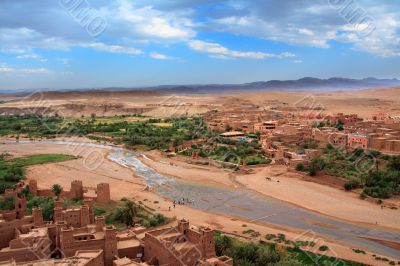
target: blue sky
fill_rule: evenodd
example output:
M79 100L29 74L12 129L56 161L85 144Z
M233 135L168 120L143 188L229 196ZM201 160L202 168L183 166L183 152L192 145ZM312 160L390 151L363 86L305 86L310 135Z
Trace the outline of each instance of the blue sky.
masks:
M113 1L99 0L0 0L0 89L37 88L84 88L118 86L132 87L173 84L239 83L275 79L295 79L307 76L323 78L336 77L362 78L366 77L391 78L400 78L400 1L338 0L189 0L117 0Z

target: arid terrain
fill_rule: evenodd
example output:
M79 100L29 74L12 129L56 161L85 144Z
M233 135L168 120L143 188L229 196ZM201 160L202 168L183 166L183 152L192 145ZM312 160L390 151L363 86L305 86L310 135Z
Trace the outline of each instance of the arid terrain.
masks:
M346 92L233 92L221 94L166 94L155 91L137 92L48 92L25 96L15 95L4 98L0 105L0 114L39 114L71 118L96 117L99 123L108 123L107 119L116 115L130 115L120 121L138 121L143 119L201 115L214 110L221 112L240 109L245 110L247 105L255 109L279 111L284 114L306 112L330 114L339 113L353 113L369 121L374 114L381 113L395 117L400 115L400 88L386 88ZM397 234L400 232L399 218L400 200L398 196L385 200L379 205L373 200L360 200L359 191L346 192L343 188L343 180L321 175L313 177L283 165L253 166L245 170L236 171L211 164L206 165L197 163L190 157L180 155L170 158L164 151L139 149L143 155L138 157L142 163L167 178L217 189L240 190L249 191L255 195L288 203L321 216L374 230L383 230ZM262 235L284 233L288 239L296 240L304 232L297 228L259 221L241 216L222 214L185 205L174 206L172 201L149 186L133 167L109 159L110 148L36 142L20 144L0 144L0 152L10 154L15 157L36 154L70 154L80 157L76 160L32 166L27 169L27 179L37 179L40 188L46 188L56 183L67 188L71 181L77 179L82 180L89 194L95 194L96 184L104 182L110 184L111 196L115 201L124 197L142 202L169 217L186 218L195 221L196 225L208 226L248 240L248 236L242 233L244 224ZM375 253L367 250L367 255L355 253L352 249L359 247L325 235L318 235L331 249L324 254L374 265L381 265L371 255ZM400 250L399 243L382 241L377 234L372 240L385 246ZM72 141L97 144L101 141L80 137ZM1 136L1 143L16 141L15 135ZM309 223L332 229L329 224L310 219ZM25 134L20 134L18 141L29 141L30 137ZM167 184L162 184L166 190L170 189Z
M146 185L140 177L136 176L134 171L107 159L108 149L78 146L33 143L35 144L9 144L0 146L0 151L9 153L17 157L25 155L47 153L61 153L82 156L78 160L34 166L28 169L28 179L37 179L39 188L45 188L57 183L67 188L72 180L78 179L83 181L85 187L89 192L94 189L95 185L100 182L110 183L111 197L116 200L125 197L143 202L160 212L172 217L181 218L188 218L198 225L210 226L228 233L246 238L246 236L241 234L244 224L263 235L270 234L284 233L288 239L297 239L303 232L294 229L262 223L238 217L233 217L217 214L209 213L186 206L180 205L173 209L172 202L147 189ZM238 183L234 182L224 170L214 169L204 169L200 167L196 167L193 172L188 170L189 166L182 162L173 162L172 168L167 158L160 158L154 153L149 154L155 161L144 158L142 160L162 173L191 181L202 182L214 181L209 183L235 187ZM369 213L361 217L352 216L352 204L357 204L357 200L351 201L352 196L345 196L340 192L330 192L342 196L346 201L350 199L350 204L341 205L343 209L338 218L344 218L353 219L368 223L372 220L368 216L374 217L380 211L384 214L381 218L382 224L388 222L387 226L397 228L399 224L393 223L389 220L396 218L388 210L375 210L375 206L370 206ZM323 243L332 247L328 254L342 258L371 264L378 265L372 256L354 253L349 246L342 242L323 237ZM288 177L278 176L284 186L286 182L293 181L291 188L299 191L292 198L288 195L284 196L279 194L286 192L284 187L270 194L274 189L262 192L270 196L285 200L304 200L308 198L300 192L317 192L319 187L315 185L308 186L294 177ZM319 200L323 197L321 191L312 198ZM238 180L253 189L252 184L246 184L240 176ZM262 190L268 186L260 185L256 190ZM328 213L336 210L332 208L325 209ZM312 206L311 209L318 210L319 206ZM267 173L256 173L260 177ZM89 142L91 140L81 139L80 141ZM367 204L360 208L368 208ZM194 176L194 181L189 177ZM343 216L346 212L349 216ZM97 162L92 164L87 162Z
M0 105L0 113L10 113L19 112L24 113L36 112L71 117L89 116L93 114L97 116L109 116L134 113L154 117L168 117L174 115L192 115L204 113L212 109L224 110L243 103L249 103L267 108L273 108L289 112L294 111L293 106L297 108L312 108L325 113L355 113L364 118L370 118L374 113L383 112L395 116L400 115L400 88L385 88L381 89L368 89L356 91L314 92L301 91L297 92L279 92L275 91L261 92L228 92L212 94L180 94L162 93L158 91L141 91L107 92L103 91L93 92L44 92L4 97L3 101Z

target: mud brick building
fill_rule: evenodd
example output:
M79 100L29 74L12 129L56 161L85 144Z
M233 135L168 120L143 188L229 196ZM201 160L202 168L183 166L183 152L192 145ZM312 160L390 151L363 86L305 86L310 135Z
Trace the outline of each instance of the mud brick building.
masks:
M78 180L71 181L70 191L62 191L60 196L61 198L80 199L89 198L84 194L88 191L84 187L82 181ZM101 203L108 203L110 200L110 191L109 184L105 183L101 183L97 185L96 192L97 196L95 200ZM37 180L29 180L28 186L30 194L34 196L55 197L55 196L51 189L39 189L37 185Z
M15 210L0 213L0 265L25 265L29 266L52 265L108 266L117 265L153 265L176 266L190 265L213 266L230 266L234 264L230 257L215 257L213 230L207 229L201 229L197 230L190 228L188 220L180 220L176 226L160 229L150 230L140 226L117 232L116 227L107 225L103 216L94 217L93 198L84 198L82 206L65 208L61 200L56 200L53 212L53 221L44 222L41 208L34 208L31 215L27 215L26 199L17 195L24 187L22 183L7 192L15 198ZM69 197L83 197L85 193L81 182L72 182L71 190L64 194ZM109 202L109 184L99 184L97 198L104 202ZM37 189L37 182L30 180L28 189L37 195L47 195L48 191Z
M144 243L144 261L146 261L153 265L172 265L176 266L191 265L198 263L204 262L208 259L213 259L218 263L213 265L233 265L231 259L221 258L216 258L215 255L213 230L207 229L201 229L197 231L190 229L188 220L179 220L177 227L168 228L150 231L145 234Z

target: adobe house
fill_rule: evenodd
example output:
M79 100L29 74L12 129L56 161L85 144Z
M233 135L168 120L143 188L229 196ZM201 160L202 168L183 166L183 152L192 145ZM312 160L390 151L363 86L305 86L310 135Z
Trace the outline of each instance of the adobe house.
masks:
M368 136L363 134L351 134L349 135L348 136L348 146L352 148L356 148L367 149L368 147Z
M18 263L13 259L6 261L0 262L0 266L37 266L52 265L57 266L55 265L63 266L68 265L91 266L103 266L104 264L103 254L103 250L89 250L85 251L77 251L72 257L60 259L43 259L39 260L31 261L27 263Z
M26 215L26 202L17 197L17 204L14 210L0 214L0 265L42 265L48 263L52 265L71 265L94 266L103 265L107 266L118 265L166 265L174 266L187 265L222 266L233 266L232 258L215 256L213 230L207 229L194 230L189 227L189 222L185 220L180 220L177 226L149 231L142 227L136 227L118 233L114 226L107 226L103 216L93 217L93 199L84 199L84 205L79 207L63 208L63 201L56 201L52 222L44 222L41 208L34 208L31 215ZM35 181L30 188L40 194L40 190L35 190ZM76 182L77 192L81 193L79 182ZM48 259L56 255L60 259ZM21 211L17 217L17 210Z
M167 228L150 231L145 234L144 243L144 261L152 265L172 265L176 266L193 265L209 259L213 259L217 261L213 265L233 265L233 261L223 258L219 259L215 256L214 239L213 235L214 231L206 228L199 231L191 229L187 220L180 220L176 227ZM199 264L203 266L207 264Z
M84 195L87 191L83 186L82 180L75 180L71 182L71 186L69 191L65 190L61 192L60 197L62 198L79 199L83 199L88 197ZM30 194L34 196L55 197L55 195L51 189L39 189L36 180L30 179L28 185ZM111 200L110 197L110 191L109 184L105 183L101 183L97 185L96 194L97 194L96 201L103 203L107 203Z

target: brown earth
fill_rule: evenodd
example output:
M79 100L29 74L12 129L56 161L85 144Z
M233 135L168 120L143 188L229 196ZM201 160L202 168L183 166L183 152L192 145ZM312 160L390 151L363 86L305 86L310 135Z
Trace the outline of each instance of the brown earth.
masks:
M190 159L183 157L166 158L161 152L155 151L146 152L147 159L141 159L143 162L164 175L189 181L196 182L200 182L204 184L218 184L224 186L234 187L243 186L254 190L262 194L288 202L292 203L307 209L339 219L355 223L373 226L381 226L400 230L400 225L397 218L400 217L400 199L393 199L392 201L398 208L396 211L388 208L383 208L375 203L360 199L358 194L354 192L345 192L340 185L325 185L335 183L330 178L326 178L322 184L310 180L307 175L289 170L286 166L278 165L274 165L263 167L253 167L251 174L244 174L243 171L236 173L229 170L212 166L195 166L187 163Z
M221 230L228 233L245 237L242 233L244 224L249 228L261 233L261 237L252 240L262 239L265 234L273 234L284 233L289 240L293 240L297 239L302 232L294 229L275 226L263 223L251 222L242 218L225 216L218 214L208 213L185 206L179 205L173 209L171 202L148 190L144 184L141 178L137 177L134 172L127 168L121 166L105 158L109 150L103 149L85 147L82 152L78 149L72 148L67 145L42 144L6 145L0 145L0 152L7 152L15 156L20 156L32 154L49 153L60 153L78 155L82 157L80 159L57 163L32 166L27 171L28 179L37 179L39 188L47 188L56 183L57 183L68 189L72 180L78 179L82 180L85 187L91 192L97 183L104 182L110 183L111 195L113 200L118 200L123 197L131 198L136 201L141 201L150 207L170 217L183 218L187 218L194 224L200 226L207 226L212 228ZM349 246L341 242L318 238L321 244L318 243L314 251L318 252L318 246L323 244L328 245L331 249L325 254L329 255L375 265L382 265L377 263L370 252L366 255L354 253ZM219 169L213 169L212 173L221 173L221 181L227 183L229 179L229 175ZM163 169L169 168L169 164L161 163L154 163L158 168ZM100 154L102 158L101 163L94 167L89 162L97 161ZM200 179L207 180L205 175L201 175L201 167L197 168L201 177ZM189 170L178 168L184 173Z
M266 109L274 108L278 110L289 111L296 107L313 108L322 109L324 113L355 113L364 118L371 118L372 114L379 112L385 112L391 115L400 115L400 87L395 88L371 89L357 91L319 92L308 92L304 91L290 92L267 91L263 92L227 92L223 94L166 94L155 91L117 91L113 92L99 91L73 92L53 92L39 93L32 96L0 95L0 113L42 112L49 114L56 114L69 117L89 116L94 113L98 116L109 116L127 114L141 114L156 117L166 117L176 115L194 115L204 113L212 109L224 110L245 103L255 104Z

